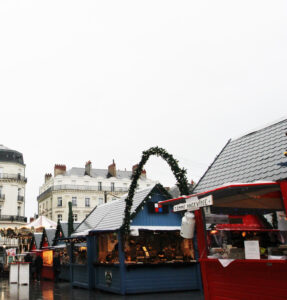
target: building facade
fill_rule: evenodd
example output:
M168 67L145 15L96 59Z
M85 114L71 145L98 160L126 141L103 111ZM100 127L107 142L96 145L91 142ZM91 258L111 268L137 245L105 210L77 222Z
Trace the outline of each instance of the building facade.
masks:
M0 144L0 228L7 228L9 227L14 228L26 224L27 220L25 216L25 188L27 180L25 176L25 166L23 156L20 152L10 149Z
M119 197L128 192L131 181L132 173L136 170L137 165L133 166L133 171L125 171L117 170L114 162L106 169L93 169L90 161L86 163L85 168L80 168L74 167L67 171L65 165L54 165L54 176L51 174L45 174L45 181L40 188L39 195L37 199L38 203L38 214L43 215L54 221L67 221L69 212L68 203L72 201L73 218L75 222L80 222L85 219L92 209L97 205L118 199ZM138 189L149 187L156 182L146 177L146 171L144 170L138 183Z

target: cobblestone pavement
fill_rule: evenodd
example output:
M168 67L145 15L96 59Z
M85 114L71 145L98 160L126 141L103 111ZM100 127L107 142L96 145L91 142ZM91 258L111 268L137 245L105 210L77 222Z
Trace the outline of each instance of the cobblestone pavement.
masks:
M93 290L91 291L79 288L72 288L68 282L61 282L56 284L50 281L31 282L30 286L25 285L19 286L16 284L9 284L8 279L0 279L0 300L43 300L62 300L75 299L88 300L92 299L101 300L150 300L154 299L161 300L183 300L187 299L194 300L204 300L203 294L199 291L178 292L166 293L158 293L122 296Z

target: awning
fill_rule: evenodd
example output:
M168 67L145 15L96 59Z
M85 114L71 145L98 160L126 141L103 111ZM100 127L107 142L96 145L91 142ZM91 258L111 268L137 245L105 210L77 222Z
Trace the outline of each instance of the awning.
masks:
M220 208L222 212L225 208L228 209L241 209L245 210L249 209L262 210L284 210L283 202L279 184L276 182L256 182L252 183L229 183L218 188L201 193L158 202L164 205L170 204L174 205L183 202L188 198L195 197L202 198L212 194L213 197L213 202L212 209Z

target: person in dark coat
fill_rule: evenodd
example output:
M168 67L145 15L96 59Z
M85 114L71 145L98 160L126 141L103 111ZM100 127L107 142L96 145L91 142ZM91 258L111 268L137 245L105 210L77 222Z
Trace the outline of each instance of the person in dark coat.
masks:
M37 256L34 263L35 263L35 267L36 277L37 281L40 281L42 268L43 266L43 260L41 256L42 255L37 255Z
M31 255L29 254L31 253L27 253L24 258L24 261L28 263L30 263L29 266L29 274L31 280L32 277L32 264L33 260Z
M61 265L59 255L56 251L53 259L53 266L54 276L55 282L58 282L59 280L59 275L61 271Z

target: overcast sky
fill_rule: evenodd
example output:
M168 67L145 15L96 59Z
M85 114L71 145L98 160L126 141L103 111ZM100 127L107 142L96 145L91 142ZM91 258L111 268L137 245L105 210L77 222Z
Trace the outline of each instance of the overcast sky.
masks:
M178 159L181 166L188 170L188 179L198 180L228 140L287 115L287 1L156 1L108 1L0 1L0 80L1 120L0 143L23 153L28 181L26 188L26 215L31 216L38 211L36 198L45 173L52 172L55 163L66 164L67 168L84 166L86 161L91 160L94 168L105 168L115 159L117 168L130 170L133 164L140 161L142 151L157 145L164 148ZM165 185L174 185L175 181L167 165L159 158L153 158L146 164L147 176L160 181Z

